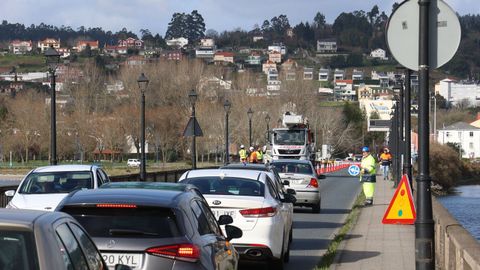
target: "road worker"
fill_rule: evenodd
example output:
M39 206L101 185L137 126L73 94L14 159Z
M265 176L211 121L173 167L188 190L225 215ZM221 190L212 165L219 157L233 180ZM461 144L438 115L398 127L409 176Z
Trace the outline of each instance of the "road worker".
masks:
M241 145L240 148L239 152L240 162L247 162L247 152L244 145Z
M362 156L360 168L360 182L362 182L363 191L366 198L365 205L373 205L373 197L375 189L376 177L376 162L374 157L370 154L370 150L368 146L364 146L362 149Z

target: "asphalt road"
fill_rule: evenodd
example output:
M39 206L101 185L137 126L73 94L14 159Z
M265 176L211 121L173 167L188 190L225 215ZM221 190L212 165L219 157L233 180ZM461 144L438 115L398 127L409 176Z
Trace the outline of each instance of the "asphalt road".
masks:
M343 224L352 207L361 187L357 177L353 177L349 176L346 169L332 174L327 174L327 178L320 182L322 203L320 214L313 214L309 208L295 208L294 212L293 239L290 256L290 262L285 264L285 270L311 270L316 266L327 249L329 244ZM246 270L255 269L266 269L265 265L241 264L240 269Z

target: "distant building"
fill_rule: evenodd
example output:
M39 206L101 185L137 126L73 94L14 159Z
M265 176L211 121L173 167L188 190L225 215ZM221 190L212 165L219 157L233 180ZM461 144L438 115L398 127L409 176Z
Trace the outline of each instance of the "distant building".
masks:
M387 73L383 72L377 72L374 70L371 71L371 76L372 80L379 80L380 84L380 86L385 87L389 87L390 77ZM394 77L394 73L390 73L393 74L390 76Z
M257 66L257 65L261 65L262 58L260 53L256 52L251 52L250 54L245 61L246 64Z
M234 53L232 52L216 52L214 55L213 61L215 62L230 63L234 63Z
M60 39L46 38L47 39L38 42L37 47L41 50L42 54L47 48L52 47L55 49L59 49L60 47Z
M303 76L304 80L313 80L314 75L313 72L313 68L305 67L304 66L303 72Z
M362 70L356 70L355 68L352 72L352 80L363 80L364 78L364 74Z
M330 71L329 69L321 68L319 71L319 73L318 80L324 82L325 82L329 81L330 77Z
M262 66L262 70L265 74L269 74L268 73L270 69L274 69L277 70L277 66L276 63L269 60L265 62Z
M217 50L217 48L213 40L214 39L202 39L199 46L196 47L195 52L196 58L200 58L204 59L211 60L213 59Z
M337 79L336 81L335 79L334 92L334 96L336 100L345 100L352 101L356 100L356 92L353 88L353 81L351 80L345 80Z
M473 82L465 83L460 83L456 81L447 78L439 82L436 87L437 93L444 97L447 103L451 105L459 104L457 103L461 102L466 101L472 106L480 106L480 85Z
M188 39L181 37L179 38L177 38L166 40L166 44L171 47L179 48L183 48L184 46L188 45Z
M336 40L333 40L330 39L326 40L318 40L317 43L317 52L320 53L336 53L337 51L337 44Z
M181 50L164 50L160 52L160 57L164 59L169 60L181 61L183 58L183 54Z
M118 42L118 46L123 47L130 48L141 49L144 47L144 43L142 40L131 38L133 37L129 37L129 38L123 40L119 40Z
M33 48L32 41L27 41L15 40L11 42L9 46L9 51L14 54L24 54L32 51Z
M214 39L210 38L202 38L204 39L200 39L200 46L207 47L211 47L215 46L215 42ZM187 41L188 43L188 40Z
M253 36L252 40L254 41L252 42L257 42L262 40L265 38L262 36Z
M285 45L281 44L275 44L268 46L268 50L267 48L268 53L275 52L280 52L282 56L283 55L286 55L287 51L287 49Z
M85 50L89 45L91 50L98 50L99 48L99 44L98 40L96 41L78 41L77 44L76 48L78 52L80 52L84 50Z
M439 128L437 139L438 143L443 144L452 143L459 144L462 152L458 154L463 158L480 158L480 128L477 127L464 122L458 122L454 124L440 129Z
M275 63L281 63L282 59L282 56L280 52L278 51L272 51L268 53L269 59L269 61L271 61Z
M388 60L388 58L386 56L386 51L380 48L378 48L376 49L372 51L371 50L370 57L375 58L382 60Z
M339 69L335 69L333 77L335 83L338 80L345 80L345 70Z

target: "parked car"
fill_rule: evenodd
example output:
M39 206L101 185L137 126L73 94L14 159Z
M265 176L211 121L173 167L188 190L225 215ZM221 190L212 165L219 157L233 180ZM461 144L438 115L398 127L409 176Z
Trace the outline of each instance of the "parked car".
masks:
M21 182L17 190L9 190L4 192L6 196L13 197L5 208L16 208L53 211L60 201L70 192L77 189L94 189L111 181L103 169L96 165L55 165L53 166L39 167L29 172Z
M60 204L56 210L68 213L80 222L92 237L108 266L112 268L121 261L134 269L146 270L151 269L237 269L238 261L238 254L229 241L242 235L241 230L228 224L234 221L228 216L220 216L218 222L198 190L192 186L168 183L112 183L95 190L81 190L70 193ZM226 238L218 224L226 225Z
M139 167L141 162L140 161L139 159L128 159L127 162L127 167Z
M291 188L295 190L297 199L295 203L296 206L304 206L311 207L313 213L320 213L321 209L320 182L319 180L326 177L323 175L318 176L311 162L307 160L285 159L280 160L275 160L270 163L277 169L282 180L288 180Z
M254 170L220 169L208 169L204 170L193 170L185 172L180 178L179 182L194 185L201 191L213 212L216 216L227 215L233 217L233 224L239 227L243 232L242 238L232 241L235 248L240 254L242 260L249 261L262 261L270 263L272 269L283 269L284 262L288 262L292 237L292 213L291 205L292 201L290 197L281 198L273 179L265 172Z
M97 248L89 236L78 222L66 213L31 210L9 209L0 209L0 269L5 270L59 270L76 269L102 270L107 268L106 264ZM124 265L116 265L117 269L131 269Z

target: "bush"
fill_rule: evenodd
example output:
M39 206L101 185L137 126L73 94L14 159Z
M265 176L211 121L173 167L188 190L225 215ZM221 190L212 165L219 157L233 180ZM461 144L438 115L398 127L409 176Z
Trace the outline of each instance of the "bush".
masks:
M451 147L444 145L433 143L430 148L430 172L433 182L441 186L443 190L448 192L450 189L459 184L462 178L462 162L459 158L458 152L455 152Z

